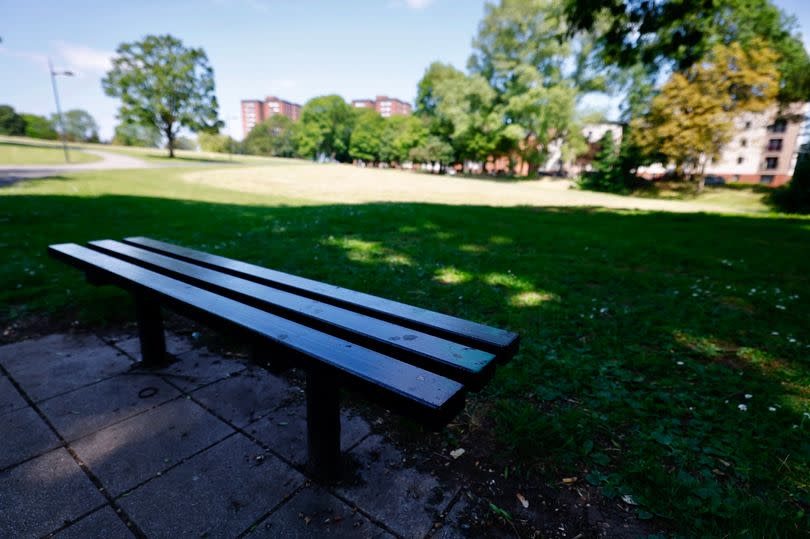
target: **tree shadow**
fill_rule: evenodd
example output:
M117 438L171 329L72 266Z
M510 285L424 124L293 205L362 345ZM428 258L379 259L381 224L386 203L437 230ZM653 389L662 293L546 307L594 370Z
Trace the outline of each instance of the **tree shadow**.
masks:
M790 536L806 522L810 460L808 405L810 380L808 326L810 282L810 222L801 219L633 212L570 208L510 208L416 204L376 204L270 207L126 196L91 198L19 195L0 198L0 240L9 256L0 273L0 300L5 320L25 312L79 312L84 320L114 322L131 319L118 308L121 292L87 286L76 272L45 257L47 244L146 235L517 331L522 337L521 352L474 401L486 404L487 424L495 426L501 458L550 481L575 475L643 517L655 514L677 530L699 534L745 529L774 530ZM475 444L476 426L462 419L458 428ZM627 496L641 507L620 501Z

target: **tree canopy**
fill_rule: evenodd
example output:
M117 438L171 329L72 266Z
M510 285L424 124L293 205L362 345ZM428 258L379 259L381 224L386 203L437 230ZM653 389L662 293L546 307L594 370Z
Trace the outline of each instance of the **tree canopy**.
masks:
M248 134L243 143L244 150L249 153L260 155L282 157L293 157L298 155L297 140L298 125L289 118L280 114L275 114L253 128Z
M72 109L62 114L62 120L65 137L68 141L77 142L99 142L99 137L98 132L99 128L95 120L89 112L81 109ZM57 131L61 130L58 115L53 114L50 121L52 125L56 126Z
M116 126L113 138L111 143L126 146L150 147L155 148L159 147L162 138L160 133L155 126L145 126L138 124L125 122Z
M4 135L19 136L25 135L26 124L24 118L15 111L14 108L8 105L0 105L0 134Z
M341 97L337 95L328 95L311 99L303 107L300 120L301 124L298 136L298 142L299 152L304 156L311 158L323 156L340 161L348 161L351 134L355 117L352 107Z
M157 128L166 139L170 157L174 156L175 142L182 126L194 132L216 132L223 124L218 118L218 104L215 94L214 72L203 49L186 47L180 40L170 35L150 35L139 41L120 44L112 61L113 67L102 80L102 85L107 95L121 99L119 114L120 120Z

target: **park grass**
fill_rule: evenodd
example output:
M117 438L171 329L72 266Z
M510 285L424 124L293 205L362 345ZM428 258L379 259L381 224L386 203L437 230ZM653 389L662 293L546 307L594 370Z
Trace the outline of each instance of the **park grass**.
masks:
M517 331L522 335L521 351L470 404L475 420L464 414L452 436L468 447L485 434L477 425L493 426L498 444L489 466L506 465L534 482L560 489L562 477L590 484L642 519L653 518L663 527L684 536L789 537L807 533L810 480L810 220L774 215L687 214L571 207L495 206L491 200L468 200L466 204L398 202L318 202L268 190L246 189L220 169L221 183L187 181L188 171L177 169L133 171L94 171L17 184L0 192L0 245L5 255L0 271L0 316L6 324L29 317L75 318L84 325L115 324L132 319L127 297L116 289L90 287L78 272L45 256L47 244L145 235L241 259Z
M38 146L2 141L0 141L0 166L5 165L65 165L65 158L63 150L60 146ZM101 160L98 156L89 154L75 149L71 149L69 154L71 163L88 163Z

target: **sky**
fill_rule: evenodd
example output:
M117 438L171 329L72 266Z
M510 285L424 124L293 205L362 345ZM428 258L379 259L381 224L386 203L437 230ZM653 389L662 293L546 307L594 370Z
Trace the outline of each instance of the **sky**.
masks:
M484 12L485 0L182 0L100 1L0 0L0 104L11 104L17 111L47 115L56 112L46 64L50 57L56 69L72 70L76 76L57 78L63 111L79 107L91 113L99 124L102 139L111 139L116 123L117 101L104 95L100 81L118 44L153 34L171 33L189 46L204 48L214 69L221 117L226 123L225 133L241 137L240 101L273 95L302 104L314 96L336 93L349 100L384 95L414 101L418 81L431 61L442 61L463 69L471 52L471 43ZM776 0L777 6L798 18L805 44L810 50L810 5L807 0ZM615 100L593 98L587 103L615 113Z

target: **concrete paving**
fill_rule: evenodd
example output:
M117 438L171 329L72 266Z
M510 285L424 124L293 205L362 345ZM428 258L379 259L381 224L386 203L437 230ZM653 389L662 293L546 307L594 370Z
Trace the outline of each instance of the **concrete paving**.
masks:
M167 347L178 360L165 369L146 371L137 365L138 343L130 335L104 339L91 335L55 335L0 347L0 521L0 537L314 537L411 538L460 536L451 516L458 512L459 485L447 484L429 473L406 466L401 451L373 431L365 419L347 408L342 411L342 445L347 462L353 463L349 481L327 485L315 483L306 473L305 405L303 391L289 380L242 361L219 356L177 335L168 335Z

